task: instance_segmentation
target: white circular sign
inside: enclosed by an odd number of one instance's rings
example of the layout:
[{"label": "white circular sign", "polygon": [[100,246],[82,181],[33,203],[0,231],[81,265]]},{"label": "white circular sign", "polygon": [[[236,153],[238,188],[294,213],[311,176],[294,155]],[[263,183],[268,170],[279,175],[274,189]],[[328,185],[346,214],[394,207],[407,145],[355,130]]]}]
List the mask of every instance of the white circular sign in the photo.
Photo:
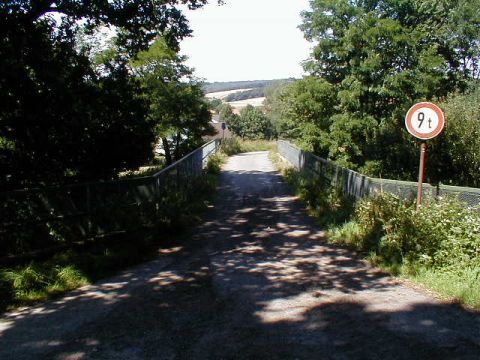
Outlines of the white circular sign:
[{"label": "white circular sign", "polygon": [[409,110],[405,119],[406,127],[410,134],[420,139],[426,140],[431,139],[439,135],[444,128],[445,122],[444,115],[441,109],[435,104],[427,102],[423,102],[414,105]]}]

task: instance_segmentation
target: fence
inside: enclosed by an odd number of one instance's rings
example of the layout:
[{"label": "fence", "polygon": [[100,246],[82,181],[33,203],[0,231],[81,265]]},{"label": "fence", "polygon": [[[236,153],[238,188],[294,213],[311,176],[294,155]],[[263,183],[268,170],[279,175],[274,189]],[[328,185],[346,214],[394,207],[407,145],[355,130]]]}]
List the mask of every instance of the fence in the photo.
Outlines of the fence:
[{"label": "fence", "polygon": [[[345,193],[357,199],[366,196],[383,191],[391,193],[404,199],[408,199],[416,196],[417,190],[417,182],[411,182],[373,178],[363,175],[351,170],[344,168],[324,159],[302,150],[286,141],[278,140],[278,150],[281,156],[290,162],[296,169],[307,169],[339,185]],[[426,198],[436,198],[440,196],[449,195],[456,196],[460,200],[471,206],[475,206],[480,204],[480,189],[474,188],[459,187],[442,185],[434,186],[428,184],[424,184],[423,189],[423,196]]]},{"label": "fence", "polygon": [[14,191],[0,194],[0,258],[60,245],[117,231],[122,231],[135,223],[149,222],[148,216],[168,208],[172,193],[179,194],[196,178],[201,175],[209,157],[217,151],[220,144],[220,140],[213,140],[152,176],[103,182],[77,184],[59,187],[51,187],[42,189]]}]

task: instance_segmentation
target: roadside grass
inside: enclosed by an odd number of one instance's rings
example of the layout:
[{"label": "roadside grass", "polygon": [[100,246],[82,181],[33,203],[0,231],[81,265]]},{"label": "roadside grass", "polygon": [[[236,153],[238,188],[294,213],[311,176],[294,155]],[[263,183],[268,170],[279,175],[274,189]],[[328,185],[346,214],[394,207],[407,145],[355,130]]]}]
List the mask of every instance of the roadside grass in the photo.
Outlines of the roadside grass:
[{"label": "roadside grass", "polygon": [[272,163],[277,170],[284,175],[287,171],[288,170],[292,168],[292,165],[286,160],[282,157],[280,155],[278,152],[277,146],[269,151],[269,158]]},{"label": "roadside grass", "polygon": [[274,151],[276,148],[276,141],[272,140],[246,140],[236,137],[231,137],[233,138],[226,139],[222,141],[222,152],[229,156],[240,153],[259,151]]},{"label": "roadside grass", "polygon": [[328,241],[335,244],[346,245],[359,252],[372,263],[393,275],[403,277],[421,284],[433,290],[446,300],[459,303],[480,310],[480,210],[468,208],[455,198],[444,198],[437,201],[426,201],[420,210],[416,210],[415,201],[403,201],[390,194],[382,193],[375,197],[362,199],[357,202],[343,195],[340,190],[320,177],[309,172],[300,172],[288,167],[282,170],[283,175],[294,191],[305,203],[310,213],[317,218],[320,224],[326,228]]},{"label": "roadside grass", "polygon": [[475,309],[480,309],[480,266],[476,268],[458,269],[452,272],[439,270],[422,268],[418,270],[413,274],[407,277],[427,287],[432,289],[447,300],[457,301]]},{"label": "roadside grass", "polygon": [[135,170],[123,171],[117,174],[120,179],[124,178],[131,178],[144,177],[151,176],[160,171],[166,167],[165,159],[162,157],[156,157],[150,162],[152,163],[142,166]]},{"label": "roadside grass", "polygon": [[218,176],[224,157],[215,154],[211,158],[203,175],[194,181],[182,196],[172,195],[175,201],[167,212],[162,212],[156,224],[135,229],[131,231],[102,238],[81,247],[72,248],[58,253],[45,259],[37,259],[8,267],[0,267],[0,312],[55,297],[74,289],[114,274],[120,270],[152,259],[158,256],[158,248],[176,242],[190,230],[200,220],[203,213],[213,200],[217,185]]}]

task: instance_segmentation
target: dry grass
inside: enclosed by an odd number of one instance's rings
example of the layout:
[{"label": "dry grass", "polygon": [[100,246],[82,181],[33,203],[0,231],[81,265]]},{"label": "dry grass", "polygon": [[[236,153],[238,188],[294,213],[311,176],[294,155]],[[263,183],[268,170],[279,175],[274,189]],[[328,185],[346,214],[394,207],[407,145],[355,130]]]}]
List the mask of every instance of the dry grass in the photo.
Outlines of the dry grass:
[{"label": "dry grass", "polygon": [[264,105],[263,104],[265,97],[258,97],[260,98],[255,98],[237,101],[229,102],[229,103],[232,107],[237,109],[241,109],[247,106],[247,105],[251,105],[255,107],[259,107]]}]

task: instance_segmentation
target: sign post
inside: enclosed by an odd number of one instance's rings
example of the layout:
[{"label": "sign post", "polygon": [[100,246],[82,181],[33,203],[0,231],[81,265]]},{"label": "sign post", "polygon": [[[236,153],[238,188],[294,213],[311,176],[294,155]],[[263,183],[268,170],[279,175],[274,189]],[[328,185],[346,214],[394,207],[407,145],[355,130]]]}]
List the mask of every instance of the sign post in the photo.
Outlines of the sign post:
[{"label": "sign post", "polygon": [[225,122],[223,122],[221,123],[222,133],[222,141],[223,141],[225,136],[224,135],[226,127],[226,126]]},{"label": "sign post", "polygon": [[425,141],[424,140],[421,144],[420,157],[419,174],[418,181],[417,202],[417,209],[419,208],[422,202],[423,194],[423,187],[425,168],[425,160],[426,150],[427,146]]},{"label": "sign post", "polygon": [[416,104],[410,108],[406,115],[405,122],[406,127],[409,133],[418,139],[423,140],[421,144],[418,187],[417,198],[417,209],[421,206],[423,194],[423,186],[425,167],[426,145],[426,141],[439,135],[442,131],[445,125],[445,119],[442,110],[435,104],[428,102],[422,102]]}]

